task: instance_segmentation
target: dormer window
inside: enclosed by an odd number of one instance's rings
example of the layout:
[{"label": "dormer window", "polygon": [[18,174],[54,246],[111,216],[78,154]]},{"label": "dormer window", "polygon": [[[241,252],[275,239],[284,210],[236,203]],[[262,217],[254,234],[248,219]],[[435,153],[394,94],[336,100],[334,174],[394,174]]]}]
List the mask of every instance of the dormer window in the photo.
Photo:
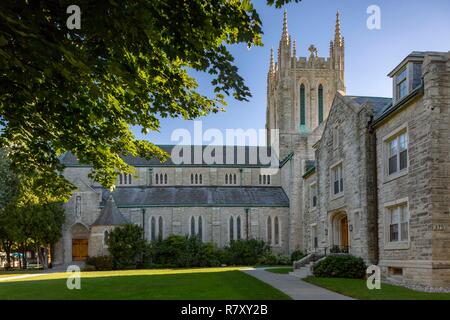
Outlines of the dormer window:
[{"label": "dormer window", "polygon": [[391,77],[393,81],[393,103],[395,104],[402,100],[410,94],[422,84],[422,65],[424,58],[424,54],[419,52],[413,52],[402,61],[393,71],[389,73],[389,77]]},{"label": "dormer window", "polygon": [[399,100],[406,96],[408,93],[407,71],[407,69],[405,66],[401,72],[396,76],[396,90],[397,100]]}]

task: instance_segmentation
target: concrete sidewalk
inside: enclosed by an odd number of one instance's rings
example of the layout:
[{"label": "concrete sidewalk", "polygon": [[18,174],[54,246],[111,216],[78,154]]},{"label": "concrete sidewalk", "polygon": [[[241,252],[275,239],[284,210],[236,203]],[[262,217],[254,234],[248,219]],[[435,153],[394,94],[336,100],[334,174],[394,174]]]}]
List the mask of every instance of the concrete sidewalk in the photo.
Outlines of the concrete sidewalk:
[{"label": "concrete sidewalk", "polygon": [[278,289],[288,295],[295,300],[353,300],[352,298],[336,293],[301,280],[297,277],[286,274],[278,274],[269,272],[263,269],[250,270],[242,271]]}]

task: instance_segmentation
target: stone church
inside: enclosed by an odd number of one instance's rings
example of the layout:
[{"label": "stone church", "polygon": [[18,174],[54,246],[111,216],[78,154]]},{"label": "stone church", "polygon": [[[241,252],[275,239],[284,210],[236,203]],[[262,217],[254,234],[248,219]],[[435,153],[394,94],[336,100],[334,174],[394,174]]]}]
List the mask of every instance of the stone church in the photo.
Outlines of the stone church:
[{"label": "stone church", "polygon": [[[140,158],[125,157],[126,162],[135,168],[135,174],[119,174],[116,188],[111,192],[89,179],[90,166],[79,162],[70,152],[63,155],[61,161],[66,167],[64,175],[79,188],[65,205],[66,215],[62,238],[55,248],[54,264],[66,264],[92,256],[107,254],[105,240],[112,229],[125,223],[142,225],[147,239],[152,240],[172,234],[197,235],[204,241],[214,242],[221,247],[236,239],[259,238],[270,244],[274,252],[286,254],[298,249],[308,253],[308,257],[294,266],[303,270],[317,257],[336,252],[347,253],[362,257],[367,263],[380,266],[383,278],[399,284],[436,289],[450,286],[450,52],[412,52],[387,75],[392,79],[393,98],[353,96],[346,95],[345,78],[345,43],[341,33],[339,12],[336,17],[334,38],[330,43],[328,58],[320,57],[314,45],[309,46],[309,57],[297,57],[296,43],[289,34],[286,12],[276,58],[271,51],[267,83],[266,129],[268,133],[277,130],[279,134],[279,170],[268,174],[264,163],[250,156],[268,147],[226,147],[224,152],[244,155],[222,164],[195,163],[178,164],[170,160],[164,163]],[[160,146],[170,154],[174,146]]]}]

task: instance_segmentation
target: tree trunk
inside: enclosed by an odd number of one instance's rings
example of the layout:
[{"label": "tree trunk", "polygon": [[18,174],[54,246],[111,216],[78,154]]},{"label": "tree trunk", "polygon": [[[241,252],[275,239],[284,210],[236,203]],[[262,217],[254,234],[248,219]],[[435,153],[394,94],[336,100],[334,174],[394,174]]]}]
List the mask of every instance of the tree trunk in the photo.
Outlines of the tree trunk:
[{"label": "tree trunk", "polygon": [[5,251],[6,255],[6,262],[5,269],[10,269],[11,267],[11,245],[9,241],[4,241],[3,243],[3,247]]}]

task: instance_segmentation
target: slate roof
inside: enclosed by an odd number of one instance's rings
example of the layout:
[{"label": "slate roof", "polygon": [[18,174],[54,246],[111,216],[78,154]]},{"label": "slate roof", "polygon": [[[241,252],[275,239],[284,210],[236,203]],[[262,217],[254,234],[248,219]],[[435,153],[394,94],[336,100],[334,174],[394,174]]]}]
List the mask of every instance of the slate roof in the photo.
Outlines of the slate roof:
[{"label": "slate roof", "polygon": [[377,97],[355,96],[345,96],[345,98],[349,99],[356,103],[360,105],[363,105],[368,102],[372,105],[373,110],[375,119],[379,117],[384,111],[387,108],[392,105],[392,98],[381,97]]},{"label": "slate roof", "polygon": [[[189,206],[194,207],[207,207],[211,206],[224,207],[232,206],[235,207],[289,207],[289,199],[281,187],[252,187],[248,186],[228,187],[200,187],[180,186],[154,187],[116,187],[112,193],[117,207],[177,207]],[[101,187],[102,197],[102,201],[101,205],[108,205],[107,199],[110,195],[110,191]]]},{"label": "slate roof", "polygon": [[103,201],[104,205],[101,212],[99,216],[93,224],[94,225],[108,226],[121,225],[128,223],[128,221],[124,218],[116,204],[112,196],[108,196],[107,200]]},{"label": "slate roof", "polygon": [[[209,164],[205,162],[205,158],[201,163],[195,163],[194,154],[195,148],[201,148],[202,153],[207,146],[197,146],[193,145],[185,147],[191,148],[190,163],[174,163],[170,157],[166,162],[162,163],[157,158],[147,159],[140,157],[126,156],[122,156],[126,163],[132,166],[213,166],[218,166],[222,167],[231,166],[261,167],[270,166],[270,164],[265,163],[264,159],[260,157],[260,152],[266,158],[270,158],[270,148],[262,146],[219,146],[223,154],[223,163],[217,163]],[[89,166],[89,164],[80,163],[74,154],[70,152],[65,152],[60,159],[61,163],[66,166]],[[170,155],[175,145],[160,145],[158,146]],[[232,159],[228,159],[225,155],[232,155],[231,150],[235,151],[234,152]],[[179,150],[176,150],[175,154],[178,155]],[[208,150],[205,154],[211,154]],[[240,154],[244,155],[241,160]]]}]

